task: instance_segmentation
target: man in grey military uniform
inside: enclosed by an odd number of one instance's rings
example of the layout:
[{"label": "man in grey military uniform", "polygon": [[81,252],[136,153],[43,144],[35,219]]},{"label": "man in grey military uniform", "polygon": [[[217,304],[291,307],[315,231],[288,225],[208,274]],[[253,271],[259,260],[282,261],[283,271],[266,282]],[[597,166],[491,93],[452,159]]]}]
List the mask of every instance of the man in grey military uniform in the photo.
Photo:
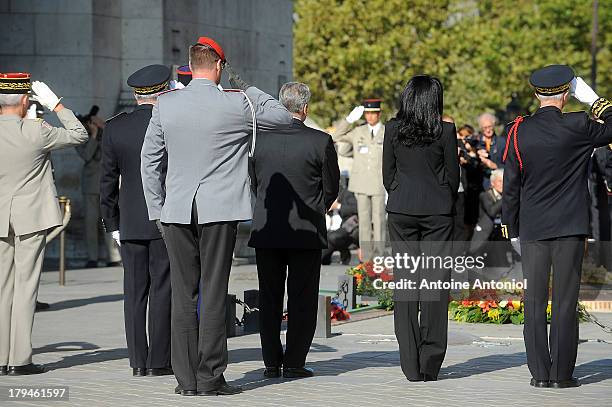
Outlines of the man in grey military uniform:
[{"label": "man in grey military uniform", "polygon": [[[339,123],[333,136],[333,140],[339,143],[338,154],[345,156],[353,156],[353,162],[350,174],[348,189],[355,194],[357,201],[359,224],[359,240],[362,257],[366,258],[382,250],[381,245],[386,240],[385,215],[385,191],[382,178],[382,153],[385,129],[384,124],[380,121],[381,111],[381,99],[365,99],[363,105],[358,106],[343,120]],[[365,113],[366,124],[353,128],[353,124]]]},{"label": "man in grey military uniform", "polygon": [[[22,375],[42,373],[44,369],[32,363],[32,352],[31,337],[35,307],[45,247],[47,230],[61,224],[62,220],[51,168],[50,151],[85,143],[88,133],[73,113],[62,105],[57,97],[44,83],[35,82],[30,86],[30,74],[0,74],[0,375]],[[30,89],[35,92],[38,100],[43,106],[55,112],[65,128],[55,128],[40,119],[25,119]]]},{"label": "man in grey military uniform", "polygon": [[[253,127],[253,107],[258,128],[274,130],[289,128],[293,117],[277,100],[254,87],[244,87],[246,92],[225,92],[218,87],[226,61],[222,48],[210,38],[202,37],[190,49],[190,66],[193,78],[186,87],[161,94],[153,110],[141,153],[141,167],[143,186],[150,219],[161,222],[170,261],[172,293],[171,336],[172,366],[179,385],[174,391],[183,395],[224,395],[240,393],[242,389],[226,384],[223,374],[227,366],[226,315],[227,290],[238,221],[252,219],[251,188],[248,175],[248,156]],[[165,151],[168,159],[165,189],[161,166]],[[201,283],[200,319],[198,324],[197,313],[198,289]]]}]

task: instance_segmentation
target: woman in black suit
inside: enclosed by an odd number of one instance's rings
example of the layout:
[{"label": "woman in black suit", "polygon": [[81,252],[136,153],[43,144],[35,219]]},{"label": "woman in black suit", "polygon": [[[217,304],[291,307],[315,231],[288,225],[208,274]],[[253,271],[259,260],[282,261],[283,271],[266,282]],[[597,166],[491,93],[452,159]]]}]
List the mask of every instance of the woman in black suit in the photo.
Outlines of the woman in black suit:
[{"label": "woman in black suit", "polygon": [[[450,255],[450,243],[453,231],[453,211],[459,184],[459,165],[455,125],[441,120],[443,108],[443,90],[439,79],[426,75],[417,75],[409,81],[400,98],[400,109],[396,117],[387,124],[383,153],[383,181],[388,194],[387,210],[389,232],[394,253],[421,257]],[[434,261],[427,267],[422,267],[412,270],[396,265],[393,276],[396,281],[406,279],[415,281],[417,289],[395,291],[395,332],[399,344],[402,369],[409,381],[425,381],[436,380],[446,352],[448,320],[448,290],[418,289],[423,281],[450,280],[450,270],[442,267]]]}]

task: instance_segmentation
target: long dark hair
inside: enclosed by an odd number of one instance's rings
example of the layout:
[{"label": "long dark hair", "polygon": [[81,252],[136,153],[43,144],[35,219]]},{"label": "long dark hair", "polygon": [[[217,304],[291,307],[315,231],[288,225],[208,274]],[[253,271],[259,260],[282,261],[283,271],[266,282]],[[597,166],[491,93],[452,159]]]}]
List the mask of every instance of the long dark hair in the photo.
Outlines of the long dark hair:
[{"label": "long dark hair", "polygon": [[409,81],[401,95],[399,102],[399,111],[396,117],[399,122],[399,131],[398,140],[403,144],[409,147],[420,146],[424,146],[432,143],[440,137],[442,132],[442,123],[441,118],[443,110],[443,90],[441,82],[437,78],[427,75],[416,75]]}]

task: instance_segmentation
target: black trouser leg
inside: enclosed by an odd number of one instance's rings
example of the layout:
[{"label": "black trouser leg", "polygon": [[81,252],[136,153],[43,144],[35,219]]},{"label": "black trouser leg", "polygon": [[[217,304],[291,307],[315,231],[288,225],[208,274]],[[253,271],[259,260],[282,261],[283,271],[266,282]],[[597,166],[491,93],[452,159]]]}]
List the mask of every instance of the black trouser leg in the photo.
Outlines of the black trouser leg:
[{"label": "black trouser leg", "polygon": [[148,268],[149,264],[148,259],[149,253],[147,241],[127,241],[122,241],[121,249],[124,269],[124,312],[126,339],[130,364],[131,368],[145,368],[147,364],[148,347],[146,329],[147,303],[150,281]]},{"label": "black trouser leg", "polygon": [[[420,315],[421,344],[419,352],[421,372],[430,376],[437,377],[444,359],[447,347],[448,329],[448,314],[449,290],[441,289],[429,289],[425,292],[420,294],[421,317]],[[422,232],[421,250],[427,255],[444,258],[451,254],[454,220],[452,216],[428,216],[421,219]],[[421,273],[421,278],[425,278],[431,281],[450,281],[450,271],[445,269],[432,267],[425,270]]]},{"label": "black trouser leg", "polygon": [[[407,296],[394,296],[399,299],[395,304],[395,330],[400,350],[400,358],[403,372],[409,380],[420,380],[423,373],[437,378],[446,351],[448,331],[448,290],[436,290],[430,289],[411,293]],[[453,231],[453,217],[444,215],[428,216],[411,216],[389,213],[389,231],[395,253],[418,255],[422,252],[429,256],[445,256],[451,254],[452,247],[451,242]],[[421,280],[436,281],[447,281],[450,277],[449,273],[444,269],[426,268],[411,274],[403,270],[399,273],[394,273],[394,279],[406,278],[420,284]],[[419,319],[419,308],[421,313]]]},{"label": "black trouser leg", "polygon": [[225,382],[223,375],[228,363],[226,322],[226,309],[228,286],[237,231],[237,221],[204,224],[198,226],[200,233],[199,247],[201,262],[201,278],[202,282],[200,304],[199,339],[198,351],[199,357],[199,363],[197,371],[197,388],[200,392],[216,389]]},{"label": "black trouser leg", "polygon": [[549,280],[551,264],[550,241],[534,241],[530,242],[521,242],[522,263],[524,278],[528,281],[524,293],[524,312],[525,316],[524,327],[524,337],[528,366],[533,378],[537,380],[549,380],[550,376],[551,361],[548,343],[546,310],[549,296]]},{"label": "black trouser leg", "polygon": [[171,326],[171,295],[170,266],[166,247],[163,239],[149,240],[149,268],[150,280],[149,303],[149,350],[147,362],[147,368],[159,368],[171,366],[170,356]]},{"label": "black trouser leg", "polygon": [[198,290],[200,279],[200,258],[197,228],[191,225],[173,224],[168,224],[164,227],[164,238],[167,248],[169,258],[172,296],[171,317],[171,360],[175,376],[180,386],[186,390],[197,390],[196,379],[196,372],[199,360],[198,353],[198,332],[197,307]]},{"label": "black trouser leg", "polygon": [[[404,374],[409,380],[422,380],[419,356],[419,349],[421,342],[421,335],[418,318],[419,310],[418,294],[416,291],[408,293],[395,291],[394,296],[395,300],[394,311],[394,322],[395,334],[398,341],[401,367]],[[420,236],[418,227],[411,217],[399,214],[388,213],[388,228],[392,246],[393,254],[406,252],[414,254],[415,244],[408,245],[404,242],[416,242]],[[418,275],[413,275],[403,270],[394,270],[394,281],[399,281],[404,278],[413,281],[418,281]]]},{"label": "black trouser leg", "polygon": [[553,281],[552,304],[550,335],[550,347],[552,364],[550,370],[550,380],[566,380],[572,377],[577,355],[579,325],[576,310],[578,300],[585,240],[582,236],[566,237],[557,239],[551,243],[551,251],[553,267]]},{"label": "black trouser leg", "polygon": [[303,367],[315,333],[318,304],[318,297],[321,263],[321,249],[312,250],[306,249],[289,249],[288,254],[288,275],[287,280],[288,302],[288,315],[289,315],[284,362],[284,367]]},{"label": "black trouser leg", "polygon": [[256,255],[259,284],[259,308],[260,336],[262,348],[262,353],[265,366],[270,367],[281,367],[283,363],[283,349],[280,337],[280,331],[282,320],[283,304],[288,261],[286,251],[279,249],[256,249]]}]

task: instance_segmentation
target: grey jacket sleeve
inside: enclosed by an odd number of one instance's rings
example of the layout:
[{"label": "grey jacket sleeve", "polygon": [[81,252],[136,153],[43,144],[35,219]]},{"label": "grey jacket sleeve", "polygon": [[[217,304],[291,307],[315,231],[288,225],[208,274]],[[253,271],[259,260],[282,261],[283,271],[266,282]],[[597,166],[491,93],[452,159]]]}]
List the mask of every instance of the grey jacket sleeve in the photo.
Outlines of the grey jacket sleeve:
[{"label": "grey jacket sleeve", "polygon": [[41,128],[40,132],[42,139],[44,151],[49,151],[82,144],[88,140],[88,133],[84,127],[71,110],[64,108],[56,113],[64,128],[54,127],[41,120]]},{"label": "grey jacket sleeve", "polygon": [[150,220],[159,220],[161,217],[161,213],[165,198],[165,193],[164,186],[165,180],[163,179],[164,173],[162,169],[165,147],[165,142],[160,120],[158,104],[153,107],[152,115],[145,136],[141,152],[141,174],[144,194]]},{"label": "grey jacket sleeve", "polygon": [[[252,103],[256,113],[257,127],[261,130],[274,130],[287,127],[292,123],[292,116],[280,102],[264,92],[255,87],[249,87],[245,92]],[[244,104],[245,116],[250,129],[252,127],[252,114],[247,100],[245,99]]]}]

